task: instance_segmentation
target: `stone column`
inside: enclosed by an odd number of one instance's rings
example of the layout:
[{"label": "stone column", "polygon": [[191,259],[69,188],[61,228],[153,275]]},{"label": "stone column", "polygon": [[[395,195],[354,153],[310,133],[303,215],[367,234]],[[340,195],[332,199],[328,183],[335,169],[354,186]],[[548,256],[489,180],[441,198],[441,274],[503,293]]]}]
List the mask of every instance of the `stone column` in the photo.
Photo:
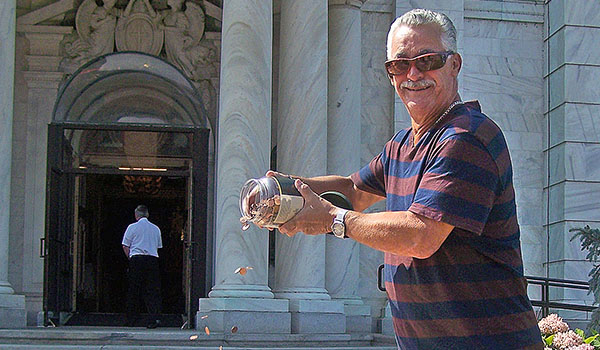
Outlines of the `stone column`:
[{"label": "stone column", "polygon": [[52,119],[53,107],[55,103],[59,86],[64,77],[64,73],[60,72],[58,67],[61,59],[60,44],[64,37],[72,31],[70,27],[25,25],[20,24],[17,29],[20,34],[24,35],[28,44],[26,59],[26,71],[22,72],[27,88],[26,125],[24,150],[25,160],[23,180],[24,193],[23,206],[23,215],[25,219],[23,227],[23,292],[27,299],[28,320],[32,319],[35,313],[41,311],[43,303],[44,271],[44,260],[39,258],[40,240],[45,234],[47,137],[48,125]]},{"label": "stone column", "polygon": [[[329,0],[328,29],[329,33],[328,50],[327,145],[327,168],[329,174],[348,175],[358,170],[360,165],[361,85],[361,12],[362,0]],[[328,235],[326,239],[326,259],[325,286],[333,300],[343,301],[346,318],[346,332],[371,332],[370,307],[363,304],[357,293],[359,281],[359,244],[353,240],[344,240]]]},{"label": "stone column", "polygon": [[[594,265],[586,260],[587,250],[581,250],[580,239],[571,240],[574,234],[570,229],[588,226],[594,229],[600,228],[600,215],[597,198],[600,193],[600,165],[598,161],[600,152],[600,133],[598,116],[600,112],[600,92],[597,88],[597,82],[600,77],[600,49],[593,44],[600,33],[597,14],[600,9],[600,3],[593,1],[589,2],[552,0],[545,2],[547,25],[544,42],[547,62],[544,81],[546,92],[545,119],[547,131],[544,153],[548,156],[546,165],[547,187],[544,193],[548,215],[544,224],[548,236],[547,277],[585,281],[589,280],[588,274]],[[594,304],[594,296],[578,290],[565,288],[551,292],[550,301],[590,305]],[[568,316],[576,324],[587,316],[574,313]]]},{"label": "stone column", "polygon": [[24,327],[26,322],[25,299],[23,295],[15,295],[8,278],[8,255],[10,208],[10,196],[11,180],[13,103],[14,79],[16,0],[8,0],[0,3],[0,75],[2,82],[0,89],[0,164],[0,198],[3,208],[0,212],[0,328],[11,328]]},{"label": "stone column", "polygon": [[[326,0],[282,0],[281,5],[279,87],[277,145],[277,162],[279,172],[308,176],[323,175],[327,170],[327,88],[327,18],[328,8]],[[291,238],[279,233],[276,238],[275,286],[274,290],[277,297],[290,299],[290,310],[292,314],[292,333],[345,333],[345,318],[343,314],[343,302],[332,302],[325,288],[325,235],[309,236],[298,234]]]},{"label": "stone column", "polygon": [[[272,3],[268,1],[231,0],[224,2],[223,17],[217,164],[216,229],[215,237],[216,247],[215,284],[207,298],[200,299],[196,325],[201,330],[207,325],[211,331],[227,332],[235,325],[240,333],[290,333],[290,317],[287,300],[276,300],[268,285],[268,231],[260,229],[253,225],[245,232],[240,229],[239,192],[246,179],[264,175],[270,164],[271,134],[272,34]],[[240,267],[251,268],[244,274],[234,272]]]}]

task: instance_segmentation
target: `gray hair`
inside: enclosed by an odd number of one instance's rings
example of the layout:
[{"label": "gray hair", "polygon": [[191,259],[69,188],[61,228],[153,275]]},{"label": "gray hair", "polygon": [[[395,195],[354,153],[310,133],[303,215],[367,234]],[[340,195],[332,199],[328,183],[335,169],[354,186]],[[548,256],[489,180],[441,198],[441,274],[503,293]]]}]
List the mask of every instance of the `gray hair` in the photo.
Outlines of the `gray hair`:
[{"label": "gray hair", "polygon": [[455,26],[446,14],[423,9],[413,9],[399,17],[393,22],[388,33],[387,40],[387,58],[392,59],[391,55],[392,37],[395,31],[401,26],[414,27],[427,24],[435,24],[439,26],[441,30],[441,40],[445,50],[457,52],[457,32]]},{"label": "gray hair", "polygon": [[149,216],[149,212],[147,206],[143,205],[138,205],[135,210],[135,215],[137,215],[139,217],[143,217],[147,218]]}]

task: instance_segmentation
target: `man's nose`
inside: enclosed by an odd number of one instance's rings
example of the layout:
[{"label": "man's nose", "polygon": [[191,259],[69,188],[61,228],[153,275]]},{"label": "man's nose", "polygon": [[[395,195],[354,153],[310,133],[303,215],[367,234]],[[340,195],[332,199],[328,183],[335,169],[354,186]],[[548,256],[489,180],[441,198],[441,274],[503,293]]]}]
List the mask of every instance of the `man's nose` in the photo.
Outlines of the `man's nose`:
[{"label": "man's nose", "polygon": [[409,62],[409,67],[407,73],[407,78],[413,81],[417,81],[418,80],[423,76],[423,72],[420,71],[416,66],[416,65],[414,61],[410,61],[412,62]]}]

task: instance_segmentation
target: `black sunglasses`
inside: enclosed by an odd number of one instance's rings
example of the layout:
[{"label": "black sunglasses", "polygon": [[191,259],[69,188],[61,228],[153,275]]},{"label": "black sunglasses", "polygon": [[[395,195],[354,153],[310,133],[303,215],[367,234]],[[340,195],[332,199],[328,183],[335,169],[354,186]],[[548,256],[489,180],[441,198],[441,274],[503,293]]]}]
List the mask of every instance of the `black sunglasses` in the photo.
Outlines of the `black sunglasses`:
[{"label": "black sunglasses", "polygon": [[391,78],[395,75],[404,75],[409,71],[411,62],[414,62],[417,69],[422,72],[440,69],[444,66],[448,57],[455,53],[452,51],[446,51],[444,52],[436,52],[428,53],[412,58],[398,58],[386,61],[385,66],[389,77]]}]

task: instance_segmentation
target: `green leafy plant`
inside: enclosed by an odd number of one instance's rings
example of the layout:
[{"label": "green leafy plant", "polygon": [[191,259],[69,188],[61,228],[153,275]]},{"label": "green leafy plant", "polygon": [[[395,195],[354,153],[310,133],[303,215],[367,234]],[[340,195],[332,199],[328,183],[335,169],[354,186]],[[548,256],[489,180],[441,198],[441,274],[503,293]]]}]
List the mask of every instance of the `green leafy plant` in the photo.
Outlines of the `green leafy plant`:
[{"label": "green leafy plant", "polygon": [[[589,289],[588,294],[594,293],[594,303],[597,304],[600,302],[600,239],[600,230],[591,228],[587,225],[582,228],[573,228],[568,231],[571,232],[576,232],[570,241],[580,238],[581,244],[581,249],[588,251],[586,259],[594,265],[588,275],[590,277],[589,282]],[[589,329],[600,329],[600,312],[596,308],[592,313]]]}]

